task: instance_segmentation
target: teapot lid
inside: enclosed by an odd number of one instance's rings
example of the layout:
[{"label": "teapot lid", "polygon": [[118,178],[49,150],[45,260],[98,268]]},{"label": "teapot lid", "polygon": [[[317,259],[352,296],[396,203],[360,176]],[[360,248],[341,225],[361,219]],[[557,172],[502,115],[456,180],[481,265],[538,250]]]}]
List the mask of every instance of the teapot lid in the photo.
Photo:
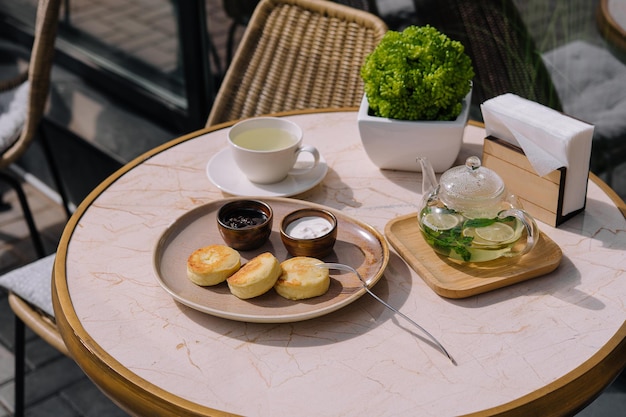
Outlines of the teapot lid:
[{"label": "teapot lid", "polygon": [[481,204],[486,204],[500,200],[505,188],[504,183],[497,173],[490,169],[482,166],[479,157],[472,156],[467,158],[465,165],[457,166],[450,169],[442,174],[440,181],[440,188],[443,192],[442,197],[450,207],[464,208],[468,204],[475,207]]}]

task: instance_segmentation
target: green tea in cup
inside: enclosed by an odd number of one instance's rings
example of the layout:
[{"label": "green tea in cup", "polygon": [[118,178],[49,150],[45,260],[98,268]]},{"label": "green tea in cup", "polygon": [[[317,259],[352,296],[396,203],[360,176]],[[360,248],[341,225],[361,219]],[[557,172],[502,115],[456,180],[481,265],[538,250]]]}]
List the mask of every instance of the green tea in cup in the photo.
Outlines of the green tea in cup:
[{"label": "green tea in cup", "polygon": [[260,128],[252,130],[247,130],[240,133],[236,136],[232,138],[232,142],[236,145],[243,148],[260,151],[268,151],[282,149],[291,146],[297,142],[298,140],[297,136],[288,131],[282,129],[269,127],[267,128]]},{"label": "green tea in cup", "polygon": [[[259,117],[240,121],[231,128],[228,134],[228,142],[237,166],[251,182],[263,184],[276,183],[282,181],[289,175],[301,175],[310,171],[319,163],[319,152],[315,147],[302,144],[303,136],[302,131],[298,125],[288,119],[273,117]],[[305,152],[311,154],[312,160],[303,168],[294,168],[300,154]]]}]

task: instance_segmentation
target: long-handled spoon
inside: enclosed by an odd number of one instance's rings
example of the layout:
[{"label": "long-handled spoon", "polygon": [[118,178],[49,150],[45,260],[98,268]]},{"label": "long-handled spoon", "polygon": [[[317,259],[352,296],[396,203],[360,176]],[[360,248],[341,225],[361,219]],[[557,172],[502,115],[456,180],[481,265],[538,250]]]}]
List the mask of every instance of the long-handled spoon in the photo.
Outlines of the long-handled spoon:
[{"label": "long-handled spoon", "polygon": [[374,298],[388,308],[405,319],[416,327],[429,337],[430,339],[455,366],[456,362],[439,341],[421,326],[404,314],[390,305],[374,293],[368,288],[367,284],[358,271],[354,268],[348,265],[337,263],[321,263],[316,265],[316,267],[346,271],[347,272],[351,272],[357,276],[361,282],[365,290]]}]

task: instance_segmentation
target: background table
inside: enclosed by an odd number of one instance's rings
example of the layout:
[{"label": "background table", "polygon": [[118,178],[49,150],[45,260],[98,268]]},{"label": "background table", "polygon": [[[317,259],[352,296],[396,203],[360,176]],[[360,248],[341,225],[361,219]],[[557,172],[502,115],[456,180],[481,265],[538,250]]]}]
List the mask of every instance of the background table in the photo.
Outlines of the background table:
[{"label": "background table", "polygon": [[[540,228],[564,250],[561,266],[551,274],[499,290],[465,299],[453,300],[440,297],[393,251],[386,273],[373,291],[427,328],[446,347],[458,362],[457,367],[402,320],[367,295],[339,311],[315,319],[288,324],[251,324],[212,317],[176,303],[158,284],[151,264],[158,236],[177,218],[199,205],[226,197],[206,178],[205,169],[209,158],[226,146],[226,129],[184,136],[139,158],[108,179],[81,204],[62,235],[54,271],[53,296],[58,325],[76,361],[101,389],[128,411],[141,415],[205,415],[219,410],[251,416],[336,415],[401,415],[440,416],[469,414],[490,415],[503,412],[522,415],[560,415],[585,405],[621,371],[626,361],[626,294],[625,275],[626,223],[623,202],[595,178],[589,184],[586,212],[555,229],[540,223]],[[382,233],[390,219],[416,211],[421,197],[421,174],[378,170],[365,155],[359,139],[355,111],[288,116],[303,127],[305,142],[317,145],[330,167],[323,183],[297,197],[322,204],[372,225]],[[471,154],[481,155],[483,129],[468,125],[459,162]]]},{"label": "background table", "polygon": [[597,20],[601,35],[618,51],[621,59],[624,60],[626,56],[626,0],[600,0],[598,7]]}]

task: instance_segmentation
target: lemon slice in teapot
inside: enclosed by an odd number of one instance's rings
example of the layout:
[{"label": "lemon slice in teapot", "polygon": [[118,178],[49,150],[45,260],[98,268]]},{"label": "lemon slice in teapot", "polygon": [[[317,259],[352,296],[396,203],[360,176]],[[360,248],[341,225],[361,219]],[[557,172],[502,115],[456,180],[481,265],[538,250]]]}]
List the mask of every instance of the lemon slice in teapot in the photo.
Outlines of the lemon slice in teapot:
[{"label": "lemon slice in teapot", "polygon": [[460,221],[457,215],[447,213],[429,213],[424,217],[423,221],[424,225],[435,231],[440,231],[452,229],[458,225]]},{"label": "lemon slice in teapot", "polygon": [[513,239],[515,237],[515,233],[514,229],[510,226],[503,223],[497,222],[490,225],[484,227],[476,228],[475,230],[475,234],[482,239],[488,241],[496,243],[503,242]]}]

